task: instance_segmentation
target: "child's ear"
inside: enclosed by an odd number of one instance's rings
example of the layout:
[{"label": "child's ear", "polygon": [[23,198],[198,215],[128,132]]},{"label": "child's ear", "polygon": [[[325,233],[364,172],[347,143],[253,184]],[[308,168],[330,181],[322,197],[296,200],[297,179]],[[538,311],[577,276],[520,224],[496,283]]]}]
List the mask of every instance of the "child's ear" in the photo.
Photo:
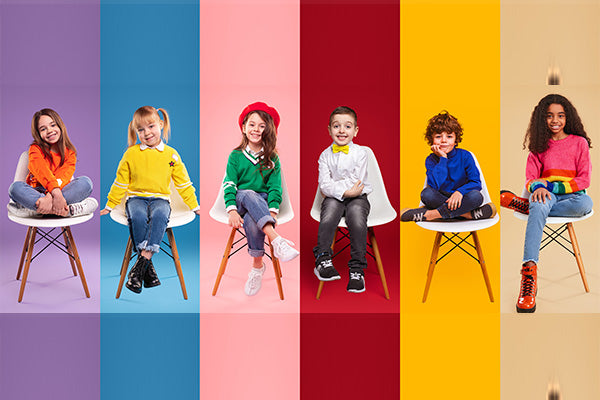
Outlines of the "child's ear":
[{"label": "child's ear", "polygon": [[359,128],[357,125],[354,137],[356,137],[358,134]]},{"label": "child's ear", "polygon": [[164,122],[161,118],[159,121],[160,129],[162,130],[164,126]]}]

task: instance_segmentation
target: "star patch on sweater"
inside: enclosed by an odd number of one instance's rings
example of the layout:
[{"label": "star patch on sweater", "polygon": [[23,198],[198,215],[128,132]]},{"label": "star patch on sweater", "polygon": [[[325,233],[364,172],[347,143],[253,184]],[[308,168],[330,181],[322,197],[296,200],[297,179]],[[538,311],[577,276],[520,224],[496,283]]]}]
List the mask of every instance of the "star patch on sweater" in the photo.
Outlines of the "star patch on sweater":
[{"label": "star patch on sweater", "polygon": [[174,167],[175,163],[174,161],[170,161],[169,163],[170,167]]}]

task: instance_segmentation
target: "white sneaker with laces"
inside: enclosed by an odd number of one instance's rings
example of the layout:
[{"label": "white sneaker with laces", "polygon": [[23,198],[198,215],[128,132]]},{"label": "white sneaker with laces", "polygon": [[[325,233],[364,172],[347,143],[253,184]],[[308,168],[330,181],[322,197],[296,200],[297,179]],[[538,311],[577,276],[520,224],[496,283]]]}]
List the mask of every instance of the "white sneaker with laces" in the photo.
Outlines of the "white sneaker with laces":
[{"label": "white sneaker with laces", "polygon": [[7,206],[8,212],[13,215],[19,217],[26,218],[38,216],[40,215],[35,210],[31,210],[23,206],[12,201],[7,204]]},{"label": "white sneaker with laces", "polygon": [[261,287],[262,281],[262,277],[266,268],[263,262],[262,268],[258,269],[252,268],[248,275],[248,279],[245,285],[245,294],[248,296],[252,296],[258,293]]},{"label": "white sneaker with laces", "polygon": [[98,202],[94,198],[90,197],[78,203],[74,203],[69,205],[70,216],[79,216],[93,213],[98,207]]},{"label": "white sneaker with laces", "polygon": [[290,261],[299,255],[298,251],[292,247],[294,243],[279,236],[273,240],[272,243],[275,255],[279,259],[284,262]]}]

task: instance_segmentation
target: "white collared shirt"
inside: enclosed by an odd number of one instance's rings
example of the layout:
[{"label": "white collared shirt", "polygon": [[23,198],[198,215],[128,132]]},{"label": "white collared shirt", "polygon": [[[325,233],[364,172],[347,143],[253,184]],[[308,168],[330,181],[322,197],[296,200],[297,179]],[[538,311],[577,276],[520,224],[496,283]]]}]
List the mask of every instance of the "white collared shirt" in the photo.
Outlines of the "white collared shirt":
[{"label": "white collared shirt", "polygon": [[332,197],[342,201],[344,192],[349,189],[359,180],[365,185],[361,194],[368,194],[372,192],[372,188],[368,180],[367,168],[368,158],[366,150],[350,141],[348,155],[343,152],[333,153],[332,144],[321,153],[318,161],[319,169],[319,187],[323,195],[327,197]]},{"label": "white collared shirt", "polygon": [[140,150],[151,149],[156,149],[162,152],[163,151],[165,146],[161,139],[159,143],[159,144],[153,147],[148,146],[142,143],[141,145],[140,143]]}]

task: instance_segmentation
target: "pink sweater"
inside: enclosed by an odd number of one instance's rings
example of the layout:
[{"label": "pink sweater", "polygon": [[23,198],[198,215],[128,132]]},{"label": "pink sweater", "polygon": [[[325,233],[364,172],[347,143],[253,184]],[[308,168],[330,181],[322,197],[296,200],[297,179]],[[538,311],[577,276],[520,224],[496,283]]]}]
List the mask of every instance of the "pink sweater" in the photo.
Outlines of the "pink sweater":
[{"label": "pink sweater", "polygon": [[[583,190],[589,187],[591,174],[591,164],[589,154],[589,147],[586,139],[576,135],[569,135],[565,138],[560,140],[550,140],[548,149],[542,153],[529,153],[526,168],[527,189],[531,192],[540,187],[545,187],[553,193],[558,194],[572,193]],[[540,179],[547,182],[539,182]]]}]

